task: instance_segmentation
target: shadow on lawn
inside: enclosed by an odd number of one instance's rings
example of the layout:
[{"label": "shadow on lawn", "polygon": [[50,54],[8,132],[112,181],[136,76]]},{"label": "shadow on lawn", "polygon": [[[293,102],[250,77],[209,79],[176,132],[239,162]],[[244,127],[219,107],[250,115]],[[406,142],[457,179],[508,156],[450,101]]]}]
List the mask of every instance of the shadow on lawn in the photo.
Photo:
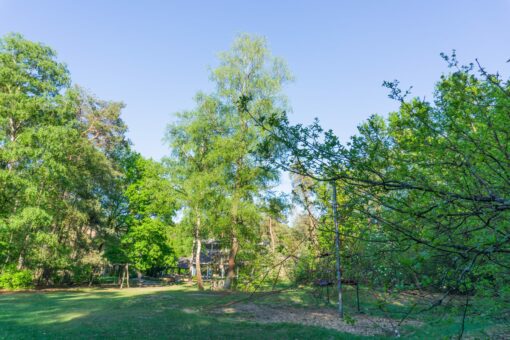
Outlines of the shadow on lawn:
[{"label": "shadow on lawn", "polygon": [[[249,295],[241,293],[224,294],[207,291],[199,292],[192,287],[155,287],[123,289],[86,289],[51,292],[13,293],[0,295],[0,339],[76,339],[122,338],[137,339],[141,338],[232,339],[250,339],[271,338],[284,339],[327,338],[351,339],[360,338],[351,334],[341,333],[334,330],[300,324],[280,323],[258,323],[260,318],[239,317],[238,312],[253,313],[262,311],[266,313],[268,319],[274,319],[277,312],[284,313],[290,311],[299,314],[301,309],[312,311],[318,307],[316,299],[302,291],[290,291],[283,294],[270,295],[258,294],[254,300],[245,300],[241,304],[228,306],[236,314],[217,312],[231,301],[243,300]],[[433,322],[431,317],[438,318],[437,311],[431,311],[430,319],[423,314],[420,319],[426,324],[416,333],[406,333],[417,338],[432,338],[454,336],[458,333],[458,323],[455,319]],[[377,316],[375,302],[364,294],[362,308],[368,315]],[[479,333],[489,325],[483,319],[480,323],[473,324],[469,327]],[[354,299],[346,290],[346,305],[348,311],[354,311]],[[406,309],[404,305],[394,304],[392,316],[399,315]],[[257,304],[246,311],[247,306],[242,306],[246,302]],[[246,318],[255,321],[247,323]],[[273,307],[280,310],[271,312]]]},{"label": "shadow on lawn", "polygon": [[95,289],[80,291],[41,293],[4,294],[0,296],[0,338],[117,338],[121,337],[136,338],[239,338],[247,339],[264,338],[299,338],[356,338],[349,334],[344,334],[323,328],[293,324],[259,324],[240,321],[224,315],[213,315],[199,311],[204,307],[208,308],[240,298],[242,294],[219,294],[211,292],[188,291],[183,289],[153,288],[133,288],[121,290],[105,290]]}]

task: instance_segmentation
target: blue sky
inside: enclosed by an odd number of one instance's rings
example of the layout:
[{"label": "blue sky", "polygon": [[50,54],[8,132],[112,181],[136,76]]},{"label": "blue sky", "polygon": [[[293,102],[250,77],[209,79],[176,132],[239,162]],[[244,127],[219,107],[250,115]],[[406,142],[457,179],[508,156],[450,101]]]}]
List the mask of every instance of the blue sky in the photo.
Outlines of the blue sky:
[{"label": "blue sky", "polygon": [[158,159],[169,152],[161,142],[166,124],[172,121],[174,112],[192,108],[194,94],[199,90],[211,90],[207,67],[215,65],[217,52],[227,49],[237,34],[245,32],[265,36],[274,54],[286,60],[296,79],[285,91],[293,108],[292,121],[307,123],[317,116],[325,127],[333,129],[343,141],[356,132],[356,126],[373,113],[384,114],[397,108],[396,103],[387,98],[387,90],[381,87],[383,80],[399,79],[403,87],[414,86],[413,95],[431,97],[434,83],[447,68],[438,53],[456,49],[460,60],[468,62],[477,57],[490,69],[509,75],[510,64],[505,63],[510,57],[510,1],[339,1],[204,1],[93,1],[0,0],[0,35],[10,32],[19,32],[29,39],[43,42],[57,50],[60,60],[68,64],[74,82],[89,89],[102,99],[124,101],[127,106],[123,116],[130,129],[129,135],[137,150],[146,156]]}]

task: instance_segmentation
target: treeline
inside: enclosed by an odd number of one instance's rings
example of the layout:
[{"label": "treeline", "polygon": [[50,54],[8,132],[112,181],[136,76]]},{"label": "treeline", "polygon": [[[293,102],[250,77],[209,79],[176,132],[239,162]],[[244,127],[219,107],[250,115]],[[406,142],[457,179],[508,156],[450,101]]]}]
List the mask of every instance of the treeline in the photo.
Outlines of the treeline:
[{"label": "treeline", "polygon": [[57,61],[55,51],[43,45],[25,40],[22,36],[13,34],[0,40],[0,274],[0,286],[4,288],[18,288],[36,285],[58,285],[88,282],[107,264],[135,263],[140,270],[160,265],[172,254],[166,234],[176,207],[173,192],[165,191],[165,171],[159,163],[144,159],[133,151],[125,135],[127,128],[121,118],[122,103],[103,101],[71,83],[69,71],[63,63]]},{"label": "treeline", "polygon": [[0,41],[0,247],[2,286],[21,286],[32,283],[31,277],[38,283],[46,283],[55,280],[57,275],[60,282],[78,279],[91,267],[103,261],[102,251],[106,239],[114,234],[120,227],[118,217],[125,208],[122,200],[124,161],[130,152],[125,135],[126,127],[120,117],[122,103],[100,101],[79,87],[72,86],[69,73],[65,65],[57,61],[55,52],[46,46],[28,41],[17,35],[8,35]]},{"label": "treeline", "polygon": [[[282,60],[271,55],[264,39],[241,35],[230,50],[220,55],[219,66],[210,72],[215,87],[211,93],[197,93],[193,110],[177,113],[177,120],[167,128],[166,139],[170,154],[160,162],[147,160],[134,152],[125,136],[126,128],[120,117],[123,104],[101,101],[71,83],[68,71],[50,49],[11,34],[0,41],[0,259],[3,287],[25,280],[39,284],[79,283],[93,279],[106,265],[130,263],[132,270],[151,275],[175,266],[179,257],[192,257],[198,288],[203,289],[201,257],[204,251],[202,240],[213,239],[226,254],[225,288],[258,289],[264,285],[275,286],[280,279],[300,286],[335,281],[331,186],[338,191],[342,271],[345,279],[388,292],[407,290],[436,293],[433,305],[445,304],[453,295],[465,298],[465,309],[475,295],[494,298],[493,311],[508,310],[510,295],[510,115],[510,83],[476,65],[460,66],[455,56],[442,55],[452,70],[438,80],[432,100],[409,98],[409,91],[401,91],[397,82],[385,83],[393,99],[400,101],[400,109],[385,117],[375,115],[359,126],[358,133],[343,145],[331,130],[326,131],[316,122],[309,126],[290,124],[286,114],[290,110],[282,88],[293,78]],[[275,191],[282,170],[292,173],[293,193],[290,198]],[[294,222],[285,220],[290,208],[300,206],[300,212]]]},{"label": "treeline", "polygon": [[436,84],[432,99],[410,98],[410,91],[401,90],[397,81],[384,83],[391,98],[400,101],[400,109],[385,118],[376,114],[359,126],[358,133],[343,145],[331,131],[326,131],[316,122],[309,126],[293,125],[284,117],[268,114],[256,120],[259,126],[270,133],[269,143],[280,143],[283,152],[274,157],[270,151],[264,154],[270,161],[307,180],[300,184],[302,202],[312,217],[309,223],[318,225],[323,238],[316,242],[331,250],[333,240],[329,188],[334,185],[338,190],[343,245],[342,254],[347,277],[353,277],[373,287],[396,293],[405,290],[417,290],[423,295],[431,292],[430,308],[463,298],[462,310],[465,318],[472,300],[482,296],[492,299],[493,303],[481,313],[507,319],[510,305],[510,115],[510,82],[499,75],[490,73],[478,63],[461,65],[454,54],[442,56],[452,72],[442,76]]},{"label": "treeline", "polygon": [[36,285],[80,284],[93,281],[105,268],[130,266],[131,270],[148,275],[156,275],[176,266],[180,257],[193,257],[199,288],[203,288],[200,266],[201,241],[210,238],[217,240],[228,253],[225,288],[231,288],[234,276],[239,277],[237,262],[241,259],[244,264],[241,276],[248,271],[253,275],[261,256],[275,258],[277,238],[291,232],[283,223],[288,204],[286,198],[273,190],[279,180],[279,169],[262,164],[257,148],[265,136],[246,112],[239,109],[238,98],[252,93],[250,107],[256,112],[285,110],[286,105],[280,89],[290,76],[283,63],[270,55],[263,40],[242,36],[235,43],[232,50],[222,55],[220,66],[210,75],[217,86],[213,94],[197,93],[195,110],[177,114],[178,120],[167,128],[169,156],[159,162],[145,159],[133,151],[125,134],[127,129],[121,118],[122,103],[102,101],[72,83],[66,66],[58,61],[53,50],[41,44],[28,41],[19,35],[8,35],[0,41],[1,94],[0,145],[1,196],[0,217],[0,286],[8,289]]}]

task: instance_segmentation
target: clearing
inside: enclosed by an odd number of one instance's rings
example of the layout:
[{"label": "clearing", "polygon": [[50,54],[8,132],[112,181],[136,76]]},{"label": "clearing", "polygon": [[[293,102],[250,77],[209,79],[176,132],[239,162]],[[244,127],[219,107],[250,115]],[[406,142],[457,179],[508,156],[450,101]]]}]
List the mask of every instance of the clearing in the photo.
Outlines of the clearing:
[{"label": "clearing", "polygon": [[[352,339],[368,337],[378,338],[391,336],[397,321],[378,313],[363,293],[365,314],[354,313],[352,294],[346,293],[348,317],[349,322],[339,321],[332,306],[325,306],[303,290],[288,291],[278,294],[261,294],[250,299],[248,294],[238,293],[224,293],[208,291],[198,292],[195,288],[185,285],[174,286],[119,289],[111,288],[105,289],[97,288],[54,290],[0,294],[0,338],[17,339],[32,338],[45,339],[68,338],[205,338],[209,339],[226,338],[258,339],[263,338],[296,339],[322,338],[327,339]],[[444,336],[455,336],[458,326],[451,319],[427,326],[425,315],[422,321],[409,320],[399,328],[404,336],[418,338]],[[468,331],[483,338],[485,326],[474,323],[468,326]]]}]

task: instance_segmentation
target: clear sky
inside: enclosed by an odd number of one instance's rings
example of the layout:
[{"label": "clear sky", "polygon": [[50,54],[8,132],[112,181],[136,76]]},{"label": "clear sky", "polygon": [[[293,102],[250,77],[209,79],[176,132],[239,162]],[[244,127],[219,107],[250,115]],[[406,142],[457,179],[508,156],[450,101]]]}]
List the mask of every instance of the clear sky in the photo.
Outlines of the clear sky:
[{"label": "clear sky", "polygon": [[168,1],[119,1],[90,0],[84,1],[0,0],[0,35],[10,32],[19,32],[29,39],[42,42],[56,49],[60,60],[67,63],[74,82],[89,89],[102,99],[118,100],[126,103],[124,118],[130,128],[129,135],[137,150],[146,156],[157,159],[169,153],[161,141],[166,124],[172,121],[174,112],[194,107],[192,99],[197,90],[211,90],[208,78],[208,66],[215,66],[217,52],[227,49],[237,34],[245,32],[265,36],[274,54],[286,59],[297,80],[285,89],[293,109],[292,121],[306,123],[318,116],[325,127],[331,128],[344,140],[354,133],[358,124],[372,113],[387,113],[398,106],[387,97],[387,90],[381,87],[383,80],[399,79],[404,87],[412,85],[414,95],[430,97],[434,83],[447,68],[438,53],[456,49],[460,60],[468,62],[477,57],[489,68],[507,74],[510,67],[506,62],[510,57],[510,1],[359,1],[275,1],[206,1],[190,0]]}]

